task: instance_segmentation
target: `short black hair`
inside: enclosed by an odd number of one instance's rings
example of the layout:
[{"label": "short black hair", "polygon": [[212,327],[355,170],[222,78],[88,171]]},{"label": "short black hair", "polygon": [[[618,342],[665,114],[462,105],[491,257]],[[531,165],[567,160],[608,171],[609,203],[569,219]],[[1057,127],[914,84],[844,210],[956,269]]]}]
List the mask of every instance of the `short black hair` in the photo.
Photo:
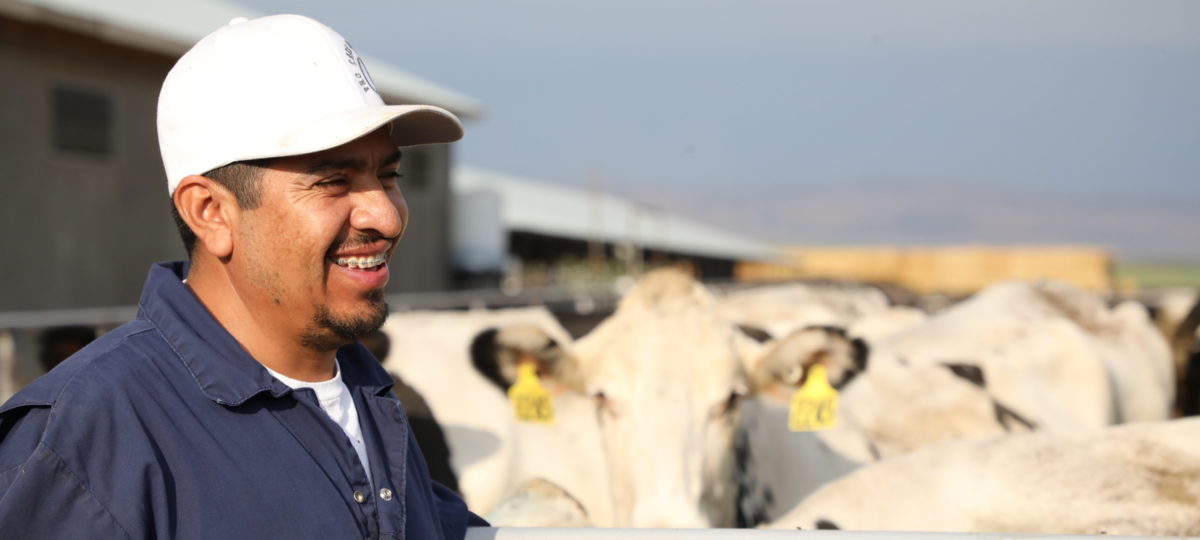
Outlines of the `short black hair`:
[{"label": "short black hair", "polygon": [[[263,173],[263,169],[270,165],[272,159],[265,159],[242,161],[233,163],[210,170],[202,175],[211,179],[228,189],[233,193],[239,208],[246,210],[253,210],[261,204],[261,180]],[[197,239],[196,235],[182,219],[172,198],[169,202],[173,219],[178,230],[186,251],[190,258],[194,250]]]}]

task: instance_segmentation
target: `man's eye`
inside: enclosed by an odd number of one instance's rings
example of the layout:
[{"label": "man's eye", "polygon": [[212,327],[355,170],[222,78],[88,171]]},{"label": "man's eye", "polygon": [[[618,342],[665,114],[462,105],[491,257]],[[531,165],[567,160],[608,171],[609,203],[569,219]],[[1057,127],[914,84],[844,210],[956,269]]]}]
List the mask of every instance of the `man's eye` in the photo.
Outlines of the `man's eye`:
[{"label": "man's eye", "polygon": [[327,188],[339,188],[348,185],[348,181],[346,179],[338,178],[322,181],[316,184],[318,187]]},{"label": "man's eye", "polygon": [[399,184],[399,180],[405,177],[397,171],[388,171],[380,174],[380,182],[385,189],[389,189],[397,187]]}]

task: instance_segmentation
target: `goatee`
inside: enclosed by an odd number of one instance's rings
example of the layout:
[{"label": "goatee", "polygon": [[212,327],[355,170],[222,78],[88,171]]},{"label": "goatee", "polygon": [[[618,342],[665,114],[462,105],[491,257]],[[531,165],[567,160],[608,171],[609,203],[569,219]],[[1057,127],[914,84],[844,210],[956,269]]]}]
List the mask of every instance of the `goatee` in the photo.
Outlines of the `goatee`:
[{"label": "goatee", "polygon": [[317,350],[333,350],[353,342],[380,328],[388,316],[388,308],[382,290],[374,290],[367,293],[363,298],[369,302],[369,307],[359,316],[338,317],[329,311],[327,306],[318,306],[311,325],[301,338],[303,346]]}]

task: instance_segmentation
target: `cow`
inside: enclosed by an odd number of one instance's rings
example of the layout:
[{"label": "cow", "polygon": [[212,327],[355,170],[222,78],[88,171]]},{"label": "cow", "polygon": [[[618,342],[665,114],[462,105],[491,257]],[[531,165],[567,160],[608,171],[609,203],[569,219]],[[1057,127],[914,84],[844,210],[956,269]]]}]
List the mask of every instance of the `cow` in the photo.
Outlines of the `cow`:
[{"label": "cow", "polygon": [[[518,485],[536,477],[562,487],[585,508],[590,523],[609,526],[701,526],[737,524],[734,442],[741,404],[751,392],[745,359],[761,351],[762,347],[713,310],[714,298],[705,288],[683,274],[665,271],[651,274],[624,297],[617,311],[581,340],[574,343],[543,308],[450,313],[395,313],[383,328],[391,337],[394,351],[387,365],[421,392],[444,428],[465,500],[474,510],[488,514]],[[521,362],[534,362],[543,386],[553,395],[554,424],[517,422],[505,395]],[[499,512],[501,520],[514,512]]]},{"label": "cow", "polygon": [[1192,291],[1177,291],[1173,294],[1165,295],[1158,307],[1158,325],[1171,345],[1177,380],[1176,412],[1183,416],[1200,415],[1200,297]]},{"label": "cow", "polygon": [[[986,391],[986,375],[980,367],[953,363],[915,364],[873,361],[864,342],[835,327],[803,328],[770,345],[754,365],[756,395],[745,403],[736,451],[739,467],[739,525],[750,526],[773,519],[823,484],[847,474],[862,465],[950,441],[1034,430],[1036,425],[1010,409]],[[803,384],[814,363],[823,363],[833,386],[841,390],[837,422],[831,429],[811,432],[787,431],[788,395]]]},{"label": "cow", "polygon": [[1074,432],[1038,432],[947,444],[866,466],[820,489],[768,528],[839,529],[939,532],[964,532],[1192,536],[1200,534],[1200,451],[1194,442],[1200,439],[1200,418],[1124,425],[1104,429]]},{"label": "cow", "polygon": [[[402,314],[387,323],[398,353],[397,371],[421,391],[445,426],[465,498],[477,511],[488,512],[511,488],[532,478],[542,478],[566,490],[586,509],[590,523],[605,526],[749,526],[774,519],[821,485],[874,461],[963,438],[983,437],[1040,427],[994,389],[993,365],[957,361],[968,353],[910,359],[891,353],[878,361],[869,344],[836,326],[809,326],[764,342],[751,338],[724,314],[711,292],[684,274],[664,270],[650,273],[623,297],[616,311],[587,335],[573,342],[544,310],[435,314]],[[788,432],[788,399],[821,363],[833,387],[841,389],[841,412],[834,427],[824,432]],[[553,398],[554,424],[517,422],[505,395],[523,364],[534,367],[541,383]],[[1053,351],[1052,338],[1083,333],[1072,319],[1062,318],[1048,335],[1039,329],[1047,319],[990,310],[1017,320],[1001,324],[1008,332],[1034,335],[1017,343]],[[910,313],[890,330],[876,331],[885,344],[896,328],[909,328],[897,336],[931,325],[953,326],[961,321]],[[435,335],[458,344],[433,343]],[[1097,380],[1107,381],[1101,367]]]},{"label": "cow", "polygon": [[[568,347],[572,338],[549,311],[541,306],[493,310],[400,312],[391,314],[383,329],[391,339],[393,351],[384,367],[400,376],[421,393],[443,428],[462,495],[471,509],[486,515],[507,499],[508,503],[530,499],[513,493],[525,483],[536,478],[564,489],[586,510],[588,523],[613,524],[607,466],[595,417],[594,401],[580,388],[563,383],[576,378],[564,363],[543,366],[544,385],[553,393],[555,422],[547,425],[517,421],[504,391],[519,357],[570,359],[553,352],[559,343]],[[496,525],[514,525],[501,520],[518,515],[511,508],[498,514]],[[494,366],[482,366],[479,359],[487,357]]]},{"label": "cow", "polygon": [[[1028,429],[1028,425],[996,411],[1003,409],[972,378],[981,379],[979,371],[948,365],[868,369],[866,345],[837,327],[813,325],[764,344],[749,338],[724,316],[715,299],[703,286],[679,272],[659,271],[648,275],[622,299],[615,313],[574,344],[533,338],[531,328],[491,329],[480,335],[493,346],[471,348],[496,351],[491,362],[476,355],[475,366],[501,392],[511,386],[520,357],[535,364],[546,386],[563,390],[554,401],[578,407],[580,397],[592,400],[590,417],[603,443],[602,465],[607,467],[612,504],[610,520],[592,516],[598,525],[677,527],[753,525],[798,502],[804,494],[866,462],[943,440]],[[787,432],[787,401],[817,362],[824,366],[833,385],[845,389],[844,413],[838,427],[820,434]],[[563,453],[565,461],[597,463],[577,453]],[[555,481],[583,501],[593,498],[577,493],[572,483]],[[586,411],[570,420],[587,424]],[[569,374],[569,381],[556,381],[555,373]]]},{"label": "cow", "polygon": [[1163,420],[1168,417],[1174,393],[1170,351],[1142,308],[1129,302],[1110,309],[1096,297],[1065,284],[1054,282],[1005,282],[988,288],[962,302],[875,344],[873,359],[878,362],[937,363],[951,362],[978,366],[988,373],[988,392],[1044,429],[1063,430],[1098,428],[1118,422]]}]

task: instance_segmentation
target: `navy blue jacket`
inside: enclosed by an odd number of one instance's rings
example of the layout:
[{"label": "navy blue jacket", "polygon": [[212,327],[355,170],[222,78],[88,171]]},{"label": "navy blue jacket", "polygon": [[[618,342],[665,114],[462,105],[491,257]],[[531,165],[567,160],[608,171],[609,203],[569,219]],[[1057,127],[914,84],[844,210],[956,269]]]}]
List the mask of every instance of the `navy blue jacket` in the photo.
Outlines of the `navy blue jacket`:
[{"label": "navy blue jacket", "polygon": [[485,526],[454,493],[431,481],[399,401],[389,392],[393,381],[364,348],[356,344],[337,351],[344,381],[356,401],[375,483],[372,487],[354,450],[341,428],[324,413],[311,389],[294,390],[275,379],[226,332],[181,281],[187,265],[176,262],[152,267],[136,319],[106,334],[0,406],[0,538],[128,538],[306,538],[339,539],[362,538],[461,539],[467,526]]}]

